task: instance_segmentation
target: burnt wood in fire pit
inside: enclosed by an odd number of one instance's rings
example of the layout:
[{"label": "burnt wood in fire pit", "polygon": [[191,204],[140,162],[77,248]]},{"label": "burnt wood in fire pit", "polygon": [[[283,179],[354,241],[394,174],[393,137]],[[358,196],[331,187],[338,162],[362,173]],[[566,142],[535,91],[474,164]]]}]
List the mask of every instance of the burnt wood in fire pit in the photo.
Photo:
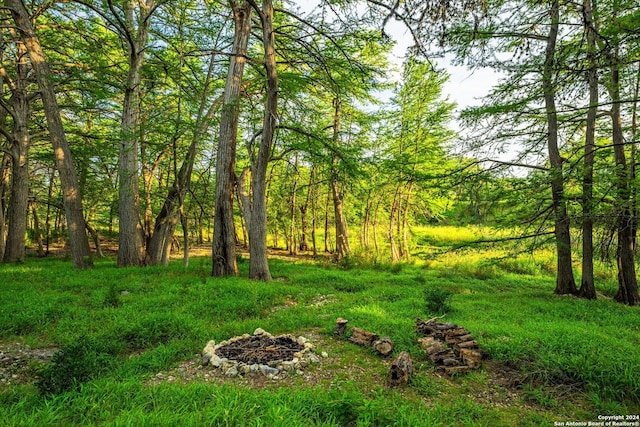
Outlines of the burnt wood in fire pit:
[{"label": "burnt wood in fire pit", "polygon": [[287,336],[279,336],[273,337],[265,334],[263,335],[256,335],[235,341],[220,347],[216,350],[216,354],[222,357],[247,364],[267,364],[273,361],[290,361],[294,359],[294,354],[304,350],[304,346],[299,344],[296,340]]}]

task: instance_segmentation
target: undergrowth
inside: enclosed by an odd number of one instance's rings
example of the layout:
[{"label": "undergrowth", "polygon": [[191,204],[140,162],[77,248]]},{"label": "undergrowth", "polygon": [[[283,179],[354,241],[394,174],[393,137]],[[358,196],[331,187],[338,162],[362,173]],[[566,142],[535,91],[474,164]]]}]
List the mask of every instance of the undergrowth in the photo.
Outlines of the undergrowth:
[{"label": "undergrowth", "polygon": [[[248,263],[240,262],[241,276],[221,279],[202,274],[210,269],[206,258],[193,260],[187,269],[178,261],[166,267],[116,268],[113,260],[98,261],[94,270],[74,271],[68,263],[52,259],[29,259],[22,265],[0,265],[0,344],[19,341],[34,347],[55,346],[60,349],[31,385],[0,386],[0,425],[8,425],[330,425],[514,425],[539,425],[565,419],[595,420],[599,413],[637,413],[640,405],[640,319],[638,308],[623,306],[605,298],[589,301],[553,296],[554,278],[545,272],[544,259],[515,259],[487,265],[472,259],[450,257],[446,262],[387,264],[350,258],[349,265],[317,264],[271,259],[273,282],[265,283],[246,280]],[[254,389],[240,383],[221,384],[201,383],[148,385],[149,378],[197,356],[206,343],[253,331],[257,326],[274,333],[300,333],[313,330],[325,335],[335,366],[360,372],[356,379],[333,377],[308,384],[303,380]],[[437,377],[416,342],[415,318],[446,314],[446,321],[459,323],[469,330],[490,355],[492,364],[504,364],[522,374],[521,400],[511,405],[495,405],[474,397],[487,387],[488,372],[446,380]],[[348,323],[392,338],[397,352],[409,351],[416,363],[415,380],[404,389],[386,390],[383,383],[390,362],[358,347],[335,340],[332,332],[336,317],[349,318]]]}]

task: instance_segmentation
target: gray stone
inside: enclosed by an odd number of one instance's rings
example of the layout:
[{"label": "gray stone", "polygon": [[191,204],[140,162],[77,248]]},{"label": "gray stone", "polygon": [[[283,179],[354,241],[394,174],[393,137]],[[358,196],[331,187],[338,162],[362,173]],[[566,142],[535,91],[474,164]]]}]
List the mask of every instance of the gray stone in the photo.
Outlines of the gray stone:
[{"label": "gray stone", "polygon": [[263,375],[269,377],[270,375],[273,376],[277,375],[279,373],[279,369],[265,365],[260,365],[260,369]]},{"label": "gray stone", "polygon": [[321,360],[320,359],[316,354],[312,353],[308,353],[306,357],[310,364],[316,364],[320,363]]},{"label": "gray stone", "polygon": [[209,353],[205,353],[202,357],[202,365],[205,366],[210,363],[210,361],[213,355]]},{"label": "gray stone", "polygon": [[213,366],[217,368],[221,366],[228,361],[228,359],[219,357],[218,355],[214,354],[213,354],[210,359],[209,363]]},{"label": "gray stone", "polygon": [[237,365],[232,365],[225,371],[225,375],[229,377],[234,377],[238,376],[238,370]]},{"label": "gray stone", "polygon": [[322,357],[324,358],[328,358],[328,353],[323,351],[321,354]]}]

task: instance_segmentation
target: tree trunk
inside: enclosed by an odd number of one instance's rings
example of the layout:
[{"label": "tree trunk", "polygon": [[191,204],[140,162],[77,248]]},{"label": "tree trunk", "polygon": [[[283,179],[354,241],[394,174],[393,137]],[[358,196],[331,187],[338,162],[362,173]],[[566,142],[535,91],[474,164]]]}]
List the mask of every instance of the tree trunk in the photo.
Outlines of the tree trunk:
[{"label": "tree trunk", "polygon": [[315,167],[312,165],[310,173],[309,183],[307,192],[307,196],[304,204],[300,207],[301,231],[301,235],[299,245],[299,251],[309,251],[309,245],[307,237],[307,215],[311,200],[313,192],[314,187],[315,171]]},{"label": "tree trunk", "polygon": [[35,204],[36,203],[31,203],[31,207],[33,220],[34,232],[34,237],[36,241],[37,247],[37,253],[39,257],[44,257],[46,254],[44,249],[39,218],[37,214],[37,210]]},{"label": "tree trunk", "polygon": [[389,216],[389,223],[388,236],[390,245],[391,257],[391,262],[397,262],[400,257],[397,245],[396,236],[394,231],[395,227],[394,219],[396,218],[397,212],[399,208],[399,184],[395,192],[390,211]]},{"label": "tree trunk", "polygon": [[[146,250],[146,261],[147,265],[168,265],[171,240],[177,225],[178,219],[184,217],[179,213],[183,206],[185,196],[190,187],[192,174],[199,143],[207,132],[220,103],[216,101],[211,106],[206,114],[202,116],[202,105],[196,124],[196,129],[184,160],[166,197],[161,210],[156,217],[152,235]],[[185,242],[185,254],[187,254],[187,247]]]},{"label": "tree trunk", "polygon": [[5,249],[2,261],[12,263],[25,261],[25,238],[27,226],[27,222],[29,187],[29,180],[28,155],[31,143],[28,127],[28,123],[30,111],[26,87],[26,78],[27,68],[24,44],[17,43],[19,57],[16,63],[17,76],[11,88],[12,93],[11,100],[11,111],[13,119],[13,129],[9,143],[9,150],[11,154],[11,173],[10,200],[8,212],[8,230]]},{"label": "tree trunk", "polygon": [[330,221],[329,220],[330,216],[329,205],[331,197],[331,192],[327,190],[327,197],[325,201],[325,207],[324,214],[325,212],[324,221],[324,253],[330,253],[331,251],[329,243],[329,225]]},{"label": "tree trunk", "polygon": [[635,218],[631,217],[630,204],[630,194],[629,169],[626,159],[620,105],[621,101],[620,94],[620,85],[618,48],[616,44],[611,59],[611,76],[608,89],[611,98],[612,138],[616,168],[616,184],[617,190],[616,199],[618,219],[617,224],[618,239],[617,250],[618,278],[619,288],[614,300],[629,305],[636,305],[640,300],[636,276],[633,246],[633,234]]},{"label": "tree trunk", "polygon": [[296,152],[295,156],[294,171],[293,170],[294,176],[293,183],[291,191],[290,204],[290,214],[289,235],[288,239],[289,253],[291,255],[296,255],[297,251],[296,244],[296,206],[297,200],[296,196],[298,184],[298,155]]},{"label": "tree trunk", "polygon": [[121,127],[122,137],[119,149],[119,241],[117,265],[121,267],[128,266],[139,266],[144,264],[143,231],[140,223],[139,168],[138,156],[140,148],[140,111],[141,73],[144,60],[144,49],[146,45],[150,23],[150,16],[154,7],[153,0],[139,1],[140,14],[135,31],[134,15],[132,6],[125,1],[126,30],[129,37],[125,37],[128,52],[128,74],[125,89]]},{"label": "tree trunk", "polygon": [[40,91],[50,137],[53,146],[56,165],[60,176],[63,193],[63,200],[73,263],[76,268],[85,268],[93,264],[90,252],[83,213],[81,193],[71,154],[62,123],[59,109],[52,83],[53,79],[39,42],[36,36],[28,13],[23,3],[19,0],[6,0],[5,4],[11,11],[14,20],[19,30],[22,41],[26,47]]},{"label": "tree trunk", "polygon": [[598,80],[596,58],[596,32],[594,27],[591,0],[583,0],[583,9],[584,25],[586,33],[589,68],[586,75],[589,89],[589,108],[587,114],[584,154],[584,170],[582,203],[583,223],[582,227],[583,233],[582,275],[581,286],[578,292],[578,296],[589,299],[596,299],[596,295],[593,266],[593,170],[595,154],[595,131],[597,115],[598,97]]},{"label": "tree trunk", "polygon": [[235,172],[236,143],[240,108],[240,97],[248,44],[251,33],[251,7],[247,1],[237,3],[233,1],[233,10],[235,30],[234,39],[224,94],[218,147],[216,161],[216,184],[214,226],[212,249],[212,276],[238,275],[233,208],[233,192]]},{"label": "tree trunk", "polygon": [[410,256],[409,241],[409,212],[411,200],[411,195],[413,188],[413,184],[408,184],[408,188],[406,190],[406,195],[403,202],[401,211],[402,247],[402,256],[404,260],[408,261]]},{"label": "tree trunk", "polygon": [[[331,180],[331,187],[333,199],[336,242],[336,260],[339,261],[350,254],[351,250],[349,242],[348,229],[346,218],[344,214],[343,201],[343,196],[339,181],[339,172],[336,163],[338,159],[334,159],[332,163]],[[341,102],[338,98],[334,98],[333,103],[334,109],[333,132],[333,140],[335,146],[339,141],[340,119],[340,111]]]},{"label": "tree trunk", "polygon": [[240,205],[242,212],[246,229],[246,232],[249,236],[250,234],[249,228],[251,223],[251,198],[250,193],[247,187],[247,180],[250,175],[250,168],[245,168],[240,175],[237,180],[237,184],[238,196],[240,200]]},{"label": "tree trunk", "polygon": [[[640,92],[640,63],[639,61],[636,76],[636,82],[634,92],[634,100],[632,110],[631,137],[631,155],[630,170],[632,186],[632,193],[631,197],[632,205],[632,214],[633,218],[638,218],[638,185],[636,183],[637,174],[636,170],[637,164],[637,138],[638,134],[637,129],[637,120],[638,104]],[[633,247],[634,253],[637,248],[637,238],[638,222],[636,219],[633,223],[633,229],[632,233],[633,237]]]},{"label": "tree trunk", "polygon": [[10,176],[10,171],[11,157],[8,155],[3,155],[2,161],[0,164],[0,259],[3,259],[6,246],[6,225],[7,201],[7,189],[9,188]]},{"label": "tree trunk", "polygon": [[546,49],[542,83],[544,92],[545,107],[547,118],[548,133],[547,137],[549,157],[551,168],[551,180],[552,200],[555,217],[555,232],[557,259],[557,274],[555,294],[575,294],[577,291],[573,274],[570,231],[570,224],[564,194],[563,162],[558,147],[558,120],[555,102],[554,69],[559,22],[559,0],[553,0],[550,11],[551,20]]},{"label": "tree trunk", "polygon": [[278,79],[275,54],[275,34],[273,28],[273,5],[271,0],[263,0],[260,17],[262,22],[265,67],[267,82],[267,88],[263,126],[260,145],[252,170],[252,184],[253,200],[249,242],[250,254],[249,278],[267,281],[271,279],[267,258],[266,231],[267,220],[266,215],[266,173],[273,143],[275,128],[277,121],[278,87]]}]

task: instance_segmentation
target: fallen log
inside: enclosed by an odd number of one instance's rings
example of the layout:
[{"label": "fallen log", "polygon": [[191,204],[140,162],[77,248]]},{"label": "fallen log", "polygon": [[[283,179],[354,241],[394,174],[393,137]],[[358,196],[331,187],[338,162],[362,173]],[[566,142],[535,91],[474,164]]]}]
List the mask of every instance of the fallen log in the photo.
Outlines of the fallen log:
[{"label": "fallen log", "polygon": [[410,380],[413,373],[413,362],[409,354],[403,351],[399,355],[393,362],[391,366],[388,378],[388,383],[390,386],[394,386],[407,384]]},{"label": "fallen log", "polygon": [[448,374],[463,373],[470,369],[476,369],[481,366],[482,360],[489,354],[484,350],[480,349],[478,341],[474,339],[473,335],[463,327],[452,323],[444,322],[438,322],[436,317],[426,322],[418,318],[416,321],[416,329],[418,333],[425,336],[418,341],[430,360],[435,364],[438,369]]},{"label": "fallen log", "polygon": [[375,341],[379,339],[378,335],[372,332],[368,331],[355,327],[351,328],[352,334],[349,340],[354,343],[359,345],[366,346],[372,346]]},{"label": "fallen log", "polygon": [[392,341],[389,337],[384,337],[380,339],[373,342],[373,348],[379,353],[384,356],[388,355],[393,351],[394,347]]}]

